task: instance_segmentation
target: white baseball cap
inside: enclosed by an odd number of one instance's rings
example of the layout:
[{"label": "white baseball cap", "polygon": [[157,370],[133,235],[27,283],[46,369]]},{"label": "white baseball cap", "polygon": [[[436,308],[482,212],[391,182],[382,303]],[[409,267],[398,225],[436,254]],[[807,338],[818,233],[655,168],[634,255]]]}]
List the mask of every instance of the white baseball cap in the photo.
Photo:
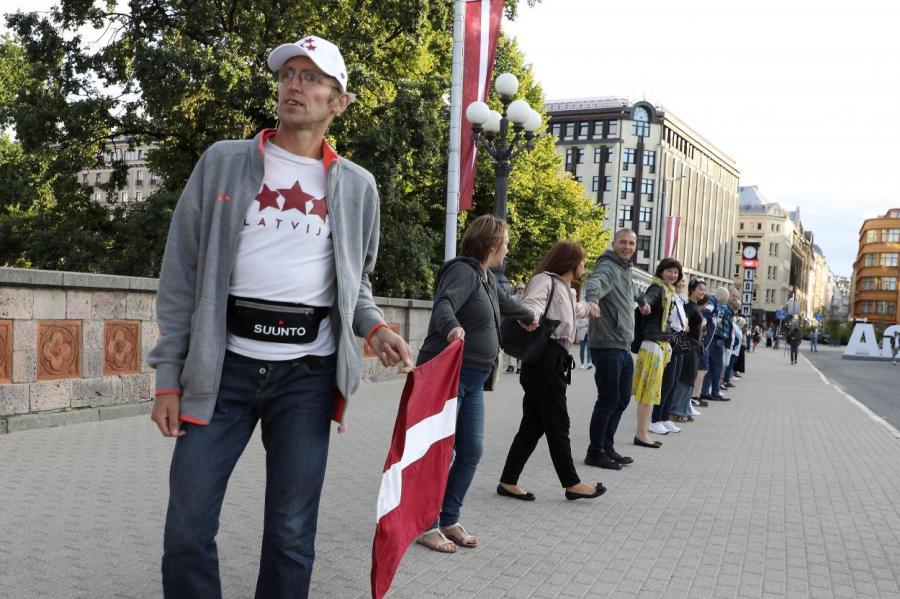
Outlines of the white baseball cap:
[{"label": "white baseball cap", "polygon": [[317,36],[306,36],[293,43],[283,44],[272,50],[268,58],[268,66],[274,72],[278,72],[287,61],[298,56],[305,56],[314,62],[316,66],[326,74],[336,79],[339,83],[343,92],[347,92],[348,75],[344,60],[337,46],[330,42]]}]

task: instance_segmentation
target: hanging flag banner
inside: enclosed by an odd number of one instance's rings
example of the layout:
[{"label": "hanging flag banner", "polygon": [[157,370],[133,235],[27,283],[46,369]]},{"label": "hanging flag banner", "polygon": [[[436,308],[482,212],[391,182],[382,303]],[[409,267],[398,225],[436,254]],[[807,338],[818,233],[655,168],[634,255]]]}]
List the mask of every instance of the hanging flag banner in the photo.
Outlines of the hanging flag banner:
[{"label": "hanging flag banner", "polygon": [[[468,0],[465,5],[463,80],[462,109],[464,114],[466,106],[475,101],[487,101],[489,92],[497,42],[503,10],[503,0]],[[471,126],[466,120],[461,126],[459,210],[471,210],[477,152],[471,133]]]},{"label": "hanging flag banner", "polygon": [[674,253],[678,237],[681,219],[679,216],[668,216],[666,223],[664,237],[664,257],[672,257]]},{"label": "hanging flag banner", "polygon": [[443,499],[453,452],[457,411],[457,396],[464,343],[457,339],[439,355],[409,373],[401,398],[391,443],[385,465],[377,503],[377,521],[372,550],[371,587],[373,599],[380,599],[388,590],[404,553],[416,537],[431,527],[438,517]]}]

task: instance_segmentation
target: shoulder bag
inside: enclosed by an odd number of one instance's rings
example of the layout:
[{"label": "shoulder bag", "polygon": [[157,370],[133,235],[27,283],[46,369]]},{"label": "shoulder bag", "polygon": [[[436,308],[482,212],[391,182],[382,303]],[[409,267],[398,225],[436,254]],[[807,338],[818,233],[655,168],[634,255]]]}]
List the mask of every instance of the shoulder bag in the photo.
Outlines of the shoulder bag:
[{"label": "shoulder bag", "polygon": [[501,346],[506,353],[527,363],[535,363],[539,360],[553,332],[557,328],[561,321],[547,318],[548,311],[555,293],[556,283],[551,274],[551,288],[544,311],[540,318],[538,327],[530,332],[521,327],[518,321],[510,317],[503,318],[500,329],[501,335]]}]

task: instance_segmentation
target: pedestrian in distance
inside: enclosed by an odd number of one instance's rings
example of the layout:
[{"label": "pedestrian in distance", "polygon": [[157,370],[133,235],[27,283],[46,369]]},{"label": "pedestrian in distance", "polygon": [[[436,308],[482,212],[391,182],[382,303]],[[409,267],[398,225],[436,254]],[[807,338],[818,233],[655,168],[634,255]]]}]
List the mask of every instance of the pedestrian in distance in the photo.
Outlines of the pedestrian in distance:
[{"label": "pedestrian in distance", "polygon": [[896,365],[896,358],[897,354],[900,349],[900,331],[895,331],[893,335],[890,338],[890,343],[892,356],[891,361],[894,366]]},{"label": "pedestrian in distance", "polygon": [[[502,352],[505,358],[504,364],[505,368],[505,373],[510,374],[514,373],[519,374],[521,366],[521,361],[505,352]],[[519,281],[514,287],[515,297],[520,301],[524,298],[525,286],[523,282]]]},{"label": "pedestrian in distance", "polygon": [[799,347],[802,342],[802,334],[799,328],[794,324],[789,331],[786,338],[790,351],[790,363],[793,365],[797,364]]},{"label": "pedestrian in distance", "polygon": [[[362,358],[357,336],[365,338],[385,366],[413,367],[409,345],[389,328],[373,300],[369,278],[376,262],[379,240],[379,204],[375,181],[368,171],[335,153],[325,140],[328,127],[354,100],[347,88],[347,69],[338,47],[322,38],[311,36],[275,48],[267,59],[277,85],[278,128],[261,131],[253,140],[217,142],[201,156],[175,208],[165,250],[157,297],[159,341],[147,360],[156,370],[156,396],[151,417],[164,436],[176,439],[171,463],[162,566],[163,596],[215,599],[222,595],[215,538],[227,482],[259,422],[266,456],[265,505],[256,598],[307,597],[314,560],[318,509],[324,478],[332,417],[344,424],[346,400],[359,386]],[[297,226],[276,226],[285,220]]]},{"label": "pedestrian in distance", "polygon": [[636,432],[634,438],[634,444],[642,447],[659,448],[662,444],[651,437],[649,429],[652,408],[660,403],[665,369],[672,356],[670,341],[669,317],[674,304],[675,287],[683,277],[682,265],[676,259],[664,258],[657,266],[652,282],[644,294],[644,299],[650,307],[650,313],[643,317],[637,326],[642,332],[632,385],[632,394],[637,404]]},{"label": "pedestrian in distance", "polygon": [[591,359],[588,335],[589,325],[589,318],[579,318],[576,323],[577,330],[576,341],[579,345],[579,351],[580,365],[582,369],[591,369],[593,366]]},{"label": "pedestrian in distance", "polygon": [[810,351],[817,353],[818,351],[817,347],[819,338],[818,328],[814,327],[810,333]]},{"label": "pedestrian in distance", "polygon": [[417,358],[417,366],[435,357],[456,339],[465,339],[457,398],[458,403],[453,456],[439,518],[430,529],[418,537],[417,542],[433,550],[452,554],[458,547],[476,547],[479,541],[460,524],[461,508],[483,452],[484,428],[484,387],[497,364],[500,347],[500,316],[511,316],[531,330],[537,327],[537,317],[514,296],[509,296],[498,284],[491,270],[501,265],[508,251],[508,229],[505,222],[493,215],[481,215],[469,225],[462,239],[460,256],[445,263],[438,272],[433,308],[427,334]]},{"label": "pedestrian in distance", "polygon": [[600,256],[585,287],[584,299],[595,308],[598,316],[590,320],[588,335],[597,393],[589,428],[590,441],[584,461],[586,465],[610,469],[619,469],[633,462],[632,457],[620,455],[614,448],[614,439],[622,414],[629,404],[634,367],[630,349],[634,337],[635,301],[640,307],[641,313],[650,313],[641,293],[635,290],[632,278],[632,258],[636,248],[637,236],[631,229],[620,229],[615,233],[611,248]]},{"label": "pedestrian in distance", "polygon": [[500,495],[523,500],[534,500],[534,495],[519,486],[519,477],[542,435],[546,438],[554,468],[568,500],[600,497],[606,490],[602,483],[591,484],[581,481],[573,464],[569,437],[570,421],[566,404],[566,392],[574,365],[570,350],[575,338],[577,317],[596,316],[596,307],[577,301],[576,293],[570,286],[584,275],[584,251],[576,242],[562,241],[556,243],[544,257],[527,287],[524,303],[537,314],[543,314],[546,309],[546,319],[559,321],[538,360],[523,363],[520,381],[524,391],[522,417],[519,428],[509,450],[496,492]]}]

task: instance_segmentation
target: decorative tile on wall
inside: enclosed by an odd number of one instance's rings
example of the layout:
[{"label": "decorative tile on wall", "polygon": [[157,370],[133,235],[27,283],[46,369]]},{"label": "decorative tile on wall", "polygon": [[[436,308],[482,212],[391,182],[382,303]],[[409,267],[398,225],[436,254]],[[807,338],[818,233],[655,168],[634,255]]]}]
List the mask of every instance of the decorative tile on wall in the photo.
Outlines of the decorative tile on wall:
[{"label": "decorative tile on wall", "polygon": [[103,370],[104,376],[138,373],[140,369],[141,357],[140,358],[141,342],[140,321],[109,320],[104,323]]},{"label": "decorative tile on wall", "polygon": [[0,320],[0,384],[11,382],[13,341],[12,335],[13,329],[13,320]]},{"label": "decorative tile on wall", "polygon": [[[366,342],[364,342],[363,356],[367,358],[377,357],[376,353],[370,345]],[[389,323],[388,326],[390,329],[399,335],[400,333],[400,323]]]},{"label": "decorative tile on wall", "polygon": [[80,320],[48,320],[38,322],[37,347],[37,380],[54,380],[70,378],[80,377],[81,348],[82,338]]}]

